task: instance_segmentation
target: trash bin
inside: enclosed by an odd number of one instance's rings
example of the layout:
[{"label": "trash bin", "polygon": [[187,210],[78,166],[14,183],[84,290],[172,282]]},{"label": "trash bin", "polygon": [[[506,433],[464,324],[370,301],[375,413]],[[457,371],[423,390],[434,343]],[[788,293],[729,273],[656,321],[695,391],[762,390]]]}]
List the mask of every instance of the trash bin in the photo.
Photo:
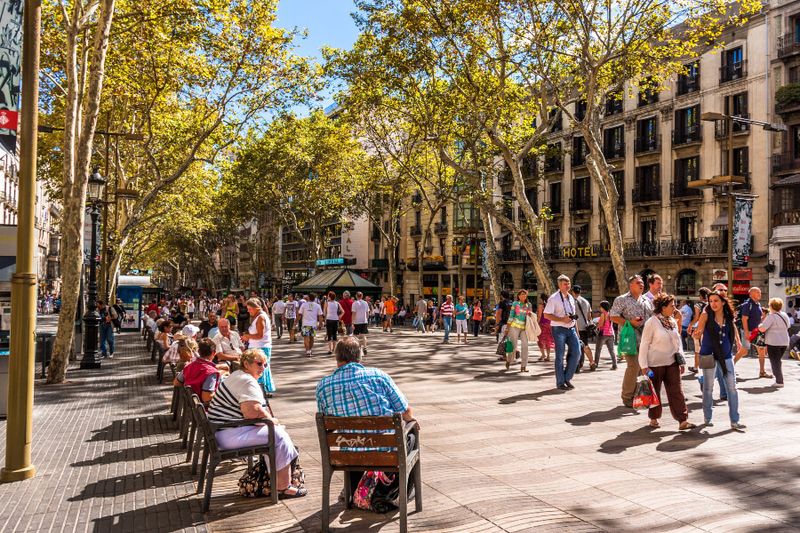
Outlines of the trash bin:
[{"label": "trash bin", "polygon": [[52,355],[55,336],[53,333],[36,333],[36,338],[35,359],[37,363],[41,361],[41,378],[46,378],[46,370]]}]

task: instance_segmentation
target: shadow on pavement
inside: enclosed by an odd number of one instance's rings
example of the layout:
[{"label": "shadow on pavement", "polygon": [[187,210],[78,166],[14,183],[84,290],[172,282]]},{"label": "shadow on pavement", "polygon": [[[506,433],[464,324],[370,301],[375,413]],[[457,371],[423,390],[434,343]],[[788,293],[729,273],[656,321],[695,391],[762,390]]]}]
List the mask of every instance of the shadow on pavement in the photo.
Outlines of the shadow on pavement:
[{"label": "shadow on pavement", "polygon": [[770,386],[765,386],[763,387],[750,387],[738,388],[739,392],[740,391],[746,392],[750,394],[763,394],[773,392],[780,390],[776,387]]},{"label": "shadow on pavement", "polygon": [[511,404],[516,403],[519,401],[539,401],[542,397],[562,395],[567,392],[556,388],[554,388],[534,393],[518,395],[500,399],[498,403],[503,404]]},{"label": "shadow on pavement", "polygon": [[617,406],[609,410],[603,411],[594,411],[578,417],[566,419],[564,421],[575,426],[587,426],[593,423],[605,422],[622,418],[629,416],[634,416],[638,414],[638,411],[632,409],[624,406]]},{"label": "shadow on pavement", "polygon": [[166,532],[181,531],[191,528],[204,526],[204,519],[199,500],[195,499],[194,501],[175,500],[103,517],[92,520],[91,529],[92,533],[123,533],[143,531],[161,531]]},{"label": "shadow on pavement", "polygon": [[69,465],[73,467],[82,467],[95,465],[110,464],[129,461],[134,461],[156,456],[178,454],[185,454],[181,447],[181,441],[177,440],[172,442],[145,445],[137,447],[106,451],[103,455],[92,459],[75,462]]},{"label": "shadow on pavement", "polygon": [[[130,494],[153,488],[167,487],[187,483],[193,483],[190,463],[184,463],[179,465],[162,467],[158,469],[146,471],[139,471],[128,474],[95,481],[87,484],[80,493],[67,499],[69,502],[88,500],[99,497],[114,497],[123,494]],[[217,475],[222,475],[225,473],[221,467]]]},{"label": "shadow on pavement", "polygon": [[170,414],[162,414],[146,417],[139,417],[113,421],[110,425],[98,430],[93,431],[94,435],[89,439],[91,442],[104,441],[115,441],[139,438],[175,432],[176,428],[176,424],[172,419]]}]

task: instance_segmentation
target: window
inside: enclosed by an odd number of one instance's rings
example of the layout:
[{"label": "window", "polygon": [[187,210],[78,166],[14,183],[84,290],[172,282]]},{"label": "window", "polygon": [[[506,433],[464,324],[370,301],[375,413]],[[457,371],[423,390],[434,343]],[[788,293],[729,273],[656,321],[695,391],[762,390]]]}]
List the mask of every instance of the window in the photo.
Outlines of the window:
[{"label": "window", "polygon": [[557,228],[552,228],[548,230],[548,242],[549,248],[554,249],[560,248],[561,242],[561,230]]},{"label": "window", "polygon": [[616,127],[607,129],[604,132],[604,151],[605,157],[609,159],[625,157],[624,126],[621,125]]},{"label": "window", "polygon": [[522,175],[523,180],[535,179],[537,174],[537,169],[536,158],[533,156],[528,155],[522,159],[521,169]]},{"label": "window", "polygon": [[562,114],[560,110],[554,108],[549,111],[549,120],[551,121],[551,125],[550,132],[555,132],[562,131]]},{"label": "window", "polygon": [[446,243],[445,239],[439,239],[439,253],[442,257],[446,256]]},{"label": "window", "polygon": [[446,206],[442,206],[440,213],[440,222],[443,226],[447,224],[448,213],[447,208]]},{"label": "window", "polygon": [[682,244],[694,242],[697,238],[697,233],[698,225],[696,213],[682,213],[679,217],[679,237]]},{"label": "window", "polygon": [[688,183],[699,179],[699,155],[694,157],[679,159],[675,160],[675,171],[673,187],[673,197],[702,196],[702,191],[699,189],[689,188]]},{"label": "window", "polygon": [[552,144],[548,144],[546,151],[545,162],[545,172],[558,171],[563,170],[563,159],[561,151],[561,143],[554,143]]},{"label": "window", "polygon": [[575,230],[575,240],[574,245],[579,247],[583,247],[588,246],[589,242],[589,228],[588,224],[583,224],[576,227]]},{"label": "window", "polygon": [[605,115],[610,116],[624,112],[623,111],[623,92],[616,92],[608,95],[606,100],[605,109]]},{"label": "window", "polygon": [[585,142],[583,137],[575,136],[577,137],[573,137],[573,142],[572,165],[575,166],[581,166],[585,164],[586,156],[588,152],[588,148]]},{"label": "window", "polygon": [[[733,149],[733,175],[745,176],[745,177],[749,175],[749,151],[748,147],[742,147]],[[723,174],[728,174],[728,150],[723,151],[724,156],[723,163]]]},{"label": "window", "polygon": [[795,247],[784,248],[781,253],[782,262],[781,263],[780,275],[783,277],[796,277],[800,276],[800,246],[793,246]]},{"label": "window", "polygon": [[538,211],[538,190],[534,187],[530,187],[525,190],[525,194],[526,198],[531,206],[535,212]]},{"label": "window", "polygon": [[636,152],[639,153],[649,152],[657,150],[659,145],[658,139],[656,116],[637,121],[636,132],[637,132],[636,145]]},{"label": "window", "polygon": [[780,187],[775,190],[776,200],[776,206],[778,211],[796,211],[800,210],[800,191],[796,190],[792,187]]},{"label": "window", "polygon": [[725,82],[740,79],[746,76],[745,63],[743,56],[743,50],[741,46],[725,51],[722,56],[723,64],[722,62],[720,82]]},{"label": "window", "polygon": [[700,106],[696,105],[691,107],[686,108],[675,111],[675,126],[673,142],[676,145],[698,142],[702,140],[701,134],[702,130],[699,125],[700,111]]},{"label": "window", "polygon": [[792,155],[794,160],[800,159],[800,126],[794,125],[796,126],[791,126]]},{"label": "window", "polygon": [[591,209],[591,197],[590,182],[588,177],[573,179],[573,194],[571,204],[571,210],[587,210]]},{"label": "window", "polygon": [[657,240],[657,222],[655,217],[648,217],[640,219],[640,239],[643,244],[654,244]]},{"label": "window", "polygon": [[[747,92],[743,92],[732,95],[726,97],[724,101],[724,109],[726,114],[745,118],[749,118],[748,107],[748,96]],[[733,125],[734,134],[749,130],[749,124],[734,122]],[[726,121],[720,121],[722,135],[727,135],[726,126]]]},{"label": "window", "polygon": [[552,213],[556,214],[560,214],[562,209],[561,206],[562,202],[561,193],[561,182],[551,182],[549,185],[549,192],[550,208]]},{"label": "window", "polygon": [[586,115],[587,108],[587,104],[586,100],[581,100],[575,104],[575,117],[577,121],[582,122]]},{"label": "window", "polygon": [[640,107],[658,102],[659,98],[657,85],[653,78],[647,78],[642,81],[639,91],[639,98],[638,103]]},{"label": "window", "polygon": [[695,295],[698,288],[697,285],[697,272],[692,269],[684,269],[679,272],[677,276],[676,287],[676,293],[680,295],[693,296]]},{"label": "window", "polygon": [[658,201],[661,199],[660,182],[660,171],[658,163],[653,165],[642,166],[636,168],[636,180],[633,192],[633,203]]},{"label": "window", "polygon": [[685,72],[679,75],[677,86],[677,94],[682,95],[697,91],[700,89],[700,69],[699,62],[696,61],[685,66]]},{"label": "window", "polygon": [[620,170],[612,173],[612,174],[619,197],[618,202],[619,206],[625,206],[625,188],[624,171]]}]

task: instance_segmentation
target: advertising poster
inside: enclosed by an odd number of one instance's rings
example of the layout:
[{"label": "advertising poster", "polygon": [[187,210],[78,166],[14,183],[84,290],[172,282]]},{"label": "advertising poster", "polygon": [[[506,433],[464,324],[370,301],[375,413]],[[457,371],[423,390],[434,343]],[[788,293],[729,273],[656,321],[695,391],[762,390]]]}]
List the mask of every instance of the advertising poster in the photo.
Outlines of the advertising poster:
[{"label": "advertising poster", "polygon": [[733,243],[733,264],[736,266],[744,266],[748,263],[751,253],[752,218],[753,200],[746,198],[736,198],[734,212]]},{"label": "advertising poster", "polygon": [[0,5],[3,9],[0,13],[0,141],[7,151],[14,153],[16,149],[16,133],[17,129],[20,93],[22,32],[22,14],[23,4],[22,0],[0,0]]}]

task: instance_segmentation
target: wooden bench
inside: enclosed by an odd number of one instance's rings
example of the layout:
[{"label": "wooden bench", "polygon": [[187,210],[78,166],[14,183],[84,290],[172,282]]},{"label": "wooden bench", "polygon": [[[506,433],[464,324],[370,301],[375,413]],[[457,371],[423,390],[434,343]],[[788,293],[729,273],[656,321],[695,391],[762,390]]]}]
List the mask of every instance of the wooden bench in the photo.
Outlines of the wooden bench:
[{"label": "wooden bench", "polygon": [[[196,445],[198,445],[201,439],[205,442],[198,486],[198,493],[205,491],[203,503],[203,512],[207,512],[210,506],[213,481],[217,467],[222,461],[240,458],[249,458],[260,455],[267,455],[269,464],[271,500],[274,504],[278,503],[277,473],[275,449],[275,428],[272,419],[263,418],[255,419],[247,419],[224,424],[210,424],[205,409],[200,402],[194,404],[195,422],[199,434]],[[269,427],[268,444],[251,447],[221,450],[216,442],[215,435],[218,430],[229,428],[254,425],[263,424]]]},{"label": "wooden bench", "polygon": [[[316,419],[322,457],[323,482],[322,493],[322,532],[328,532],[330,520],[330,487],[333,471],[344,471],[345,505],[350,508],[354,489],[351,485],[348,473],[352,471],[374,471],[397,472],[399,477],[399,495],[400,527],[401,533],[407,533],[408,496],[409,478],[413,473],[413,482],[415,490],[415,512],[422,512],[422,490],[419,442],[419,428],[416,422],[404,423],[400,414],[378,417],[342,417],[328,416],[318,413]],[[360,451],[340,450],[344,448],[393,448],[392,452],[376,450]],[[408,434],[414,432],[416,449],[408,451],[407,440]]]}]

